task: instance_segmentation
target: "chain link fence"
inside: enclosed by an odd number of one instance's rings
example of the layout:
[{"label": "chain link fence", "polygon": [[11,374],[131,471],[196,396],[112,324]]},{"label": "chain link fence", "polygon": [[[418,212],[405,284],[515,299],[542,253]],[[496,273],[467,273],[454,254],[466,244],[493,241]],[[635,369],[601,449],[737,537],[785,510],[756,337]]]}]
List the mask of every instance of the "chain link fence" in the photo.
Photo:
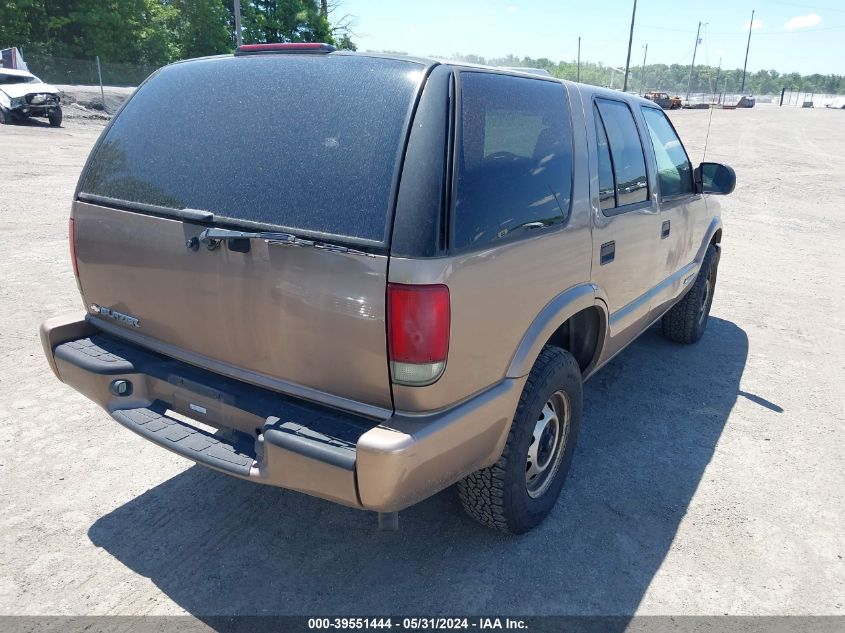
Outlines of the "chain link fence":
[{"label": "chain link fence", "polygon": [[[782,105],[794,107],[823,107],[827,106],[836,107],[843,107],[839,104],[845,104],[845,99],[842,95],[824,94],[809,92],[792,91],[786,90],[783,94]],[[781,98],[779,94],[774,102],[780,104]]]},{"label": "chain link fence", "polygon": [[[845,99],[842,95],[822,94],[813,92],[793,91],[786,90],[781,104],[781,94],[769,95],[753,95],[755,105],[764,104],[787,107],[840,107],[845,106]],[[692,93],[687,103],[691,106],[700,107],[707,107],[712,104],[716,104],[730,107],[739,105],[744,96],[740,93],[715,94],[711,93]]]},{"label": "chain link fence", "polygon": [[99,73],[96,58],[88,59],[75,59],[36,54],[25,54],[24,58],[30,71],[47,83],[65,85],[100,86],[100,72],[102,76],[102,85],[120,87],[134,87],[138,85],[159,67],[158,66],[137,64],[108,62],[101,59]]}]

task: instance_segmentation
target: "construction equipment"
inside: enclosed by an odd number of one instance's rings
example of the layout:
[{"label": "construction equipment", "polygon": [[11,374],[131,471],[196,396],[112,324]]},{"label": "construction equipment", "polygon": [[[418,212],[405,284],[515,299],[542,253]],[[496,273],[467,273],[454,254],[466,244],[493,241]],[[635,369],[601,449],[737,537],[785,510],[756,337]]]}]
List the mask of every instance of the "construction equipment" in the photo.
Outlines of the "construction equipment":
[{"label": "construction equipment", "polygon": [[678,96],[670,97],[667,93],[661,92],[656,92],[652,91],[644,94],[644,98],[648,99],[658,104],[661,108],[670,110],[675,109],[680,109],[682,106],[682,99]]}]

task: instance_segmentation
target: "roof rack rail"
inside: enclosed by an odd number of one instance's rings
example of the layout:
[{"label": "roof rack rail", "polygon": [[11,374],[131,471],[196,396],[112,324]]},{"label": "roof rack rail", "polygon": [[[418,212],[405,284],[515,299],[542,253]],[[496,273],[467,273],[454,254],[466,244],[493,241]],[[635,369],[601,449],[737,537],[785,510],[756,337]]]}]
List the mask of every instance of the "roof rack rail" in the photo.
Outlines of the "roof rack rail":
[{"label": "roof rack rail", "polygon": [[528,67],[500,67],[506,70],[510,70],[522,72],[530,74],[538,75],[543,76],[551,76],[551,74],[548,70],[544,69]]}]

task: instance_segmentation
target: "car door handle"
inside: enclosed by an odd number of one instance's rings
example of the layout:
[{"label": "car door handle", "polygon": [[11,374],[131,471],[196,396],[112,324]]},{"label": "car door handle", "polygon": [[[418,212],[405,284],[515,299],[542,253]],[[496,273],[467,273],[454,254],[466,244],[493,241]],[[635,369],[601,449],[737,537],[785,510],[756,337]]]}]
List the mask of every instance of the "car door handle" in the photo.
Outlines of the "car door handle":
[{"label": "car door handle", "polygon": [[670,234],[670,221],[668,220],[662,223],[661,235],[661,239],[663,239],[667,238]]},{"label": "car door handle", "polygon": [[601,245],[600,250],[600,265],[604,265],[613,261],[615,257],[615,241],[611,241]]}]

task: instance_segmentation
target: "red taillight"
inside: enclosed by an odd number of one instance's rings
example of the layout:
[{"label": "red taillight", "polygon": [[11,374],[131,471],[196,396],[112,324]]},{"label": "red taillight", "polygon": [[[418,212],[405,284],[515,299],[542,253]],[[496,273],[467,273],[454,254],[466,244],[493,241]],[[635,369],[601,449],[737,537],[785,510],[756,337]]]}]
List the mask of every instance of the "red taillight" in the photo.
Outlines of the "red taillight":
[{"label": "red taillight", "polygon": [[444,285],[407,285],[389,283],[387,296],[388,310],[388,347],[392,379],[395,383],[419,386],[434,383],[442,373],[448,355],[450,326],[450,300],[448,287]]},{"label": "red taillight", "polygon": [[76,254],[75,241],[75,237],[74,218],[69,218],[69,230],[68,234],[70,253],[74,275],[78,280],[79,276]]}]

